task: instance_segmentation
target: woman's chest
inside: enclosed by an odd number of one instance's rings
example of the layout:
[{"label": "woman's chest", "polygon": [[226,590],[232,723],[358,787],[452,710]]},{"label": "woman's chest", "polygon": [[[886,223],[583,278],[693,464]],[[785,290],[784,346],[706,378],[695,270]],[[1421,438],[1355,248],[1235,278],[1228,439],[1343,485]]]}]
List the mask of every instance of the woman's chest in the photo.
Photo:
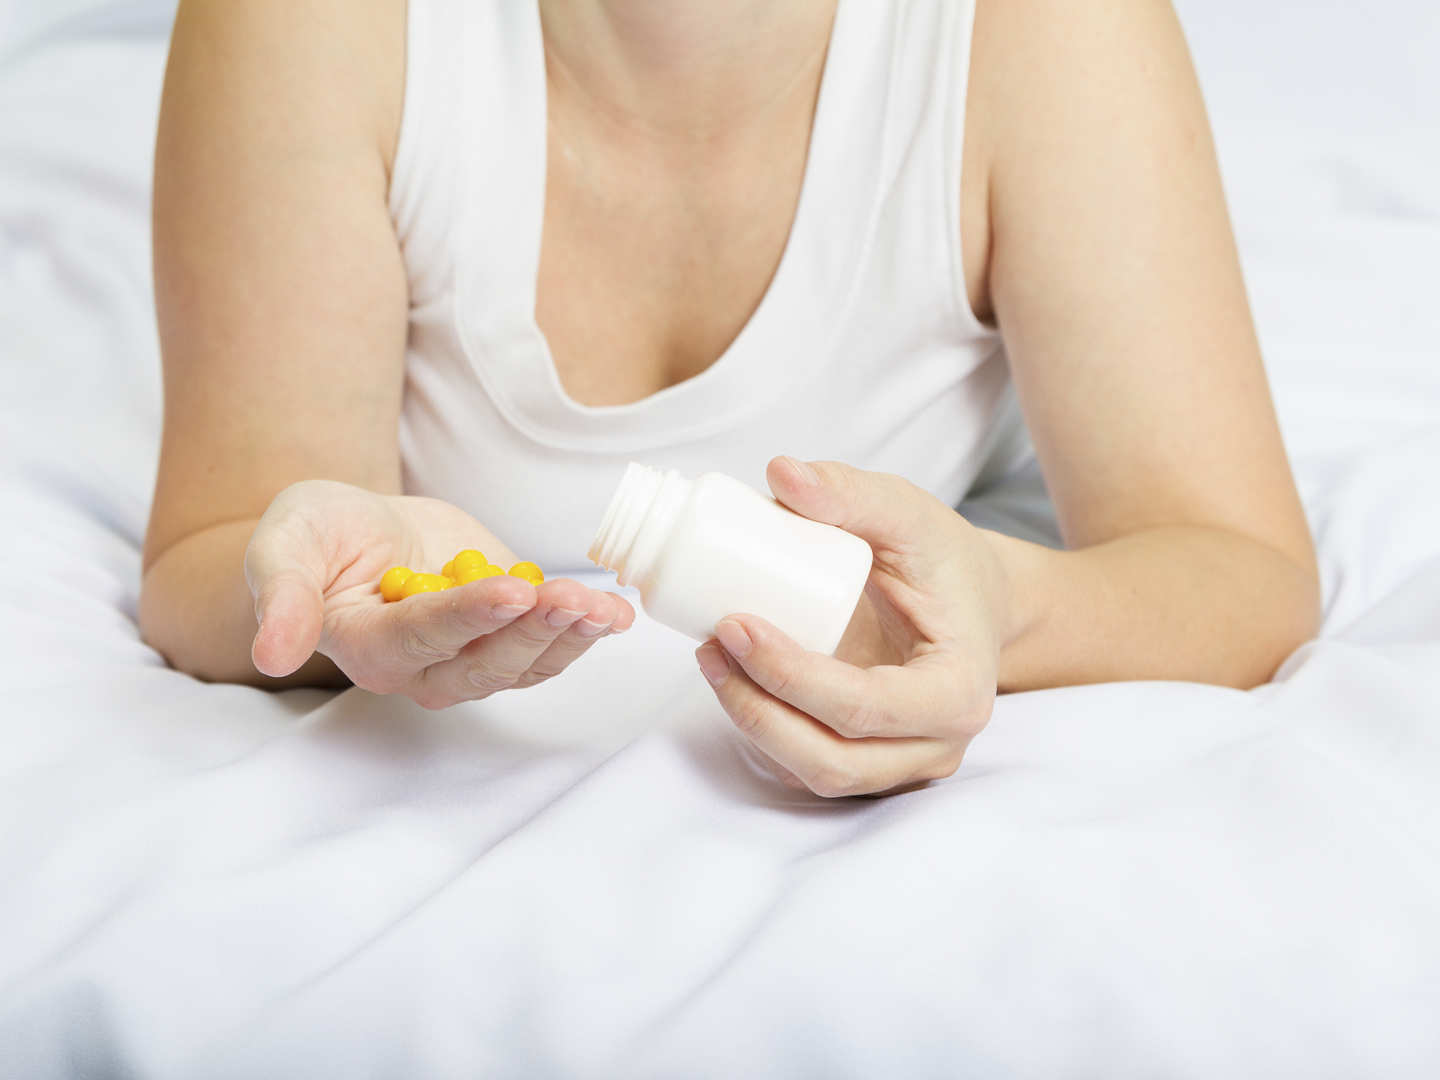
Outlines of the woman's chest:
[{"label": "woman's chest", "polygon": [[536,320],[547,339],[562,386],[572,399],[587,406],[633,403],[703,372],[723,354],[753,316],[773,280],[792,230],[804,176],[814,102],[814,91],[789,106],[718,135],[676,136],[634,131],[567,108],[561,95],[551,94],[543,228],[536,288]]}]

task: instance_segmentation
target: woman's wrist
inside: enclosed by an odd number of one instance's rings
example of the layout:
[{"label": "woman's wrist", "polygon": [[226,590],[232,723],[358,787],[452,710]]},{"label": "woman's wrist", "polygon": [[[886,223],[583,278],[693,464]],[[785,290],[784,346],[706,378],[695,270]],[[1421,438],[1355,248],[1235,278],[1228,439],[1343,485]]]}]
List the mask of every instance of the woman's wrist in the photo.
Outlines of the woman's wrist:
[{"label": "woman's wrist", "polygon": [[172,543],[155,558],[144,574],[137,614],[142,639],[163,656],[172,667],[206,681],[242,683],[272,689],[311,683],[312,678],[332,682],[338,673],[317,663],[283,681],[268,678],[255,669],[249,653],[256,627],[253,597],[243,575],[243,556],[256,523],[252,520],[229,522],[207,528]]},{"label": "woman's wrist", "polygon": [[997,677],[998,688],[1003,691],[1014,688],[1016,655],[1024,651],[1023,645],[1046,615],[1042,598],[1047,594],[1043,580],[1055,571],[1050,562],[1062,554],[997,532],[976,528],[973,533],[990,567],[987,592],[999,654]]},{"label": "woman's wrist", "polygon": [[1146,530],[1077,551],[1057,551],[991,532],[980,533],[997,555],[1008,582],[1009,605],[996,616],[1002,644],[997,685],[1004,692],[1117,680],[1176,679],[1248,688],[1265,681],[1286,655],[1315,632],[1318,590],[1312,573],[1269,546],[1238,533],[1200,527],[1176,526]]}]

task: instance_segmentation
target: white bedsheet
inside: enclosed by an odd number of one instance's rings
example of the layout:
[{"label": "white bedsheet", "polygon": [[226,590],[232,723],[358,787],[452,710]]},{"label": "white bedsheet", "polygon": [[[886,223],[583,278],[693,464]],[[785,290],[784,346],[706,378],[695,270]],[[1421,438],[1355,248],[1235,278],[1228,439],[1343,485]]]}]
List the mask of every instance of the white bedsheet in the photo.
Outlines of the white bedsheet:
[{"label": "white bedsheet", "polygon": [[1320,545],[1327,603],[1324,636],[1292,656],[1275,683],[1250,694],[1176,682],[1107,685],[1007,696],[955,779],[893,799],[822,803],[771,783],[714,705],[683,639],[647,623],[545,687],[435,714],[358,691],[280,693],[201,684],[165,668],[134,630],[139,547],[155,456],[159,386],[148,282],[148,165],[168,14],[166,3],[0,2],[0,1077],[1433,1077],[1440,1074],[1440,113],[1440,10],[1427,3],[1186,0],[1181,6],[1210,102],[1281,417]]}]

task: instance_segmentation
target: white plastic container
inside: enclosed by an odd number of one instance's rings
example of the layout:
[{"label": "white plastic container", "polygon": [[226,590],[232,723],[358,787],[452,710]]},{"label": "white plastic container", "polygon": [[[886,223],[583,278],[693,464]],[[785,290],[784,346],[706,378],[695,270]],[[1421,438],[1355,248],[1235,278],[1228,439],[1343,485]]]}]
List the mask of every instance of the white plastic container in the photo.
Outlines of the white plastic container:
[{"label": "white plastic container", "polygon": [[854,611],[872,566],[872,551],[865,541],[836,527],[801,517],[771,498],[723,474],[711,471],[690,482],[673,469],[666,474],[631,462],[592,543],[588,557],[602,567],[617,571],[618,584],[638,587],[645,611],[654,619],[701,642],[713,638],[715,624],[728,615],[745,613],[764,618],[809,650],[833,655]]}]

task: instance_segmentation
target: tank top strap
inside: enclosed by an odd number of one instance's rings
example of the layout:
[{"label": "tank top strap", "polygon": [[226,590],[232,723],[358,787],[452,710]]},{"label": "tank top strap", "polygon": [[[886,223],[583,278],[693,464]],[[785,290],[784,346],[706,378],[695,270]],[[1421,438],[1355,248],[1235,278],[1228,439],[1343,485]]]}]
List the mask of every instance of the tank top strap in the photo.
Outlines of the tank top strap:
[{"label": "tank top strap", "polygon": [[522,276],[528,261],[538,266],[538,250],[527,260],[534,224],[543,218],[546,139],[545,66],[538,11],[533,0],[409,0],[406,87],[401,129],[390,185],[390,207],[409,275],[412,306],[425,308],[455,293],[462,265],[477,293],[469,306],[522,313],[534,285]]}]

